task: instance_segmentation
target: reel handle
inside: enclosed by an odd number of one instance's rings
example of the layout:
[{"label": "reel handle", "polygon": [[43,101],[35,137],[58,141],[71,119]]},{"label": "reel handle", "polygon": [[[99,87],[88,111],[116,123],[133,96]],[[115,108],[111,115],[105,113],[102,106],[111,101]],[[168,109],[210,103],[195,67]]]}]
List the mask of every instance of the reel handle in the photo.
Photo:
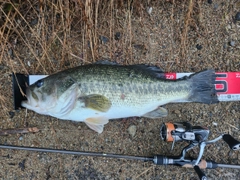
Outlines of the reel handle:
[{"label": "reel handle", "polygon": [[207,180],[207,178],[203,171],[200,169],[198,165],[195,165],[194,168],[195,171],[198,175],[200,180]]},{"label": "reel handle", "polygon": [[235,139],[230,135],[228,134],[224,134],[222,137],[223,139],[229,146],[232,150],[239,150],[240,148],[240,142]]}]

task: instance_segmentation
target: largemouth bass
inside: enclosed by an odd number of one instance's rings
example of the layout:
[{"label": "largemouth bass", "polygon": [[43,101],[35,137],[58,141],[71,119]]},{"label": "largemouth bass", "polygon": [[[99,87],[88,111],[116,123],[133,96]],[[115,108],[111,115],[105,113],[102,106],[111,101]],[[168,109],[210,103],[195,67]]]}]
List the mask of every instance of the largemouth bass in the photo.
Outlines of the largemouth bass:
[{"label": "largemouth bass", "polygon": [[136,116],[140,117],[153,118],[165,117],[168,113],[166,109],[159,106],[180,100],[210,104],[218,102],[214,85],[215,77],[214,70],[207,70],[196,73],[190,76],[177,80],[168,80],[163,78],[163,73],[159,68],[142,65],[133,65],[127,66],[108,64],[92,64],[77,67],[65,70],[49,76],[38,81],[34,84],[29,86],[26,91],[27,101],[22,101],[22,106],[41,114],[48,115],[61,119],[85,122],[90,128],[100,133],[102,132],[105,124],[107,124],[109,119],[116,119]]}]

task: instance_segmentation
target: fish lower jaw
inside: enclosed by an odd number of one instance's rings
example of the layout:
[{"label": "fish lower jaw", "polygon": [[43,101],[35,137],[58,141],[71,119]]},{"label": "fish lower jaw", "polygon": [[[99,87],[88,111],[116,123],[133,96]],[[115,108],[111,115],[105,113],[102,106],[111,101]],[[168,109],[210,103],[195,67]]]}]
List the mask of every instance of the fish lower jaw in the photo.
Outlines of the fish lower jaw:
[{"label": "fish lower jaw", "polygon": [[28,101],[22,101],[21,104],[22,107],[29,109],[31,109],[32,106],[30,105]]},{"label": "fish lower jaw", "polygon": [[42,109],[38,106],[36,105],[37,106],[30,105],[30,104],[23,101],[21,104],[21,106],[25,108],[33,111],[40,114],[47,115],[48,115],[47,111]]}]

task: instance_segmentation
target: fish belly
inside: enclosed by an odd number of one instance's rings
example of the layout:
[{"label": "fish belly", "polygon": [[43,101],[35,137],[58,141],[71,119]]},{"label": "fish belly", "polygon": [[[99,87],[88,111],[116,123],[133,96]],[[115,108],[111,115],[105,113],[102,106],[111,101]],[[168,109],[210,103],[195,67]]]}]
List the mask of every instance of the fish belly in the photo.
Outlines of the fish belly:
[{"label": "fish belly", "polygon": [[115,104],[106,112],[100,112],[96,110],[91,109],[82,107],[82,104],[77,104],[73,110],[67,114],[63,116],[56,117],[60,119],[67,120],[82,122],[89,118],[96,118],[103,117],[107,119],[115,119],[131,117],[136,117],[134,116],[140,117],[147,113],[152,111],[164,104],[166,104],[174,100],[180,99],[178,98],[170,98],[172,99],[167,99],[159,101],[152,100],[152,101],[147,102],[139,103],[139,105],[124,105],[120,106]]}]

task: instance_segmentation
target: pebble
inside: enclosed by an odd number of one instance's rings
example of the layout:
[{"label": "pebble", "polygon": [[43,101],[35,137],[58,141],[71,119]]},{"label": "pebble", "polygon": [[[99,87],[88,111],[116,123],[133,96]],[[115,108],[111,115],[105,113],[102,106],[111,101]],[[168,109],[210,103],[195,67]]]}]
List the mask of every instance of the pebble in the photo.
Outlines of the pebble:
[{"label": "pebble", "polygon": [[216,126],[219,124],[215,122],[214,123],[213,121],[213,125]]},{"label": "pebble", "polygon": [[12,48],[11,50],[10,48],[8,51],[9,57],[10,55],[12,59],[14,57],[13,52]]},{"label": "pebble", "polygon": [[33,26],[37,24],[38,22],[38,18],[36,18],[34,19],[30,22],[31,27],[32,26]]},{"label": "pebble", "polygon": [[219,6],[217,3],[215,4],[214,5],[214,10],[217,10]]},{"label": "pebble", "polygon": [[22,135],[21,137],[20,135],[19,140],[22,141],[23,139]]},{"label": "pebble", "polygon": [[5,67],[6,66],[0,65],[0,70],[3,70]]},{"label": "pebble", "polygon": [[174,112],[175,114],[179,114],[182,113],[178,110],[175,110]]},{"label": "pebble", "polygon": [[211,4],[212,4],[213,1],[212,0],[208,0],[208,3]]},{"label": "pebble", "polygon": [[148,14],[151,15],[153,8],[152,7],[148,7],[147,10]]},{"label": "pebble", "polygon": [[229,23],[227,26],[227,29],[232,29],[231,25]]},{"label": "pebble", "polygon": [[235,46],[235,41],[231,41],[229,42],[230,46],[233,46],[231,47]]},{"label": "pebble", "polygon": [[56,16],[57,19],[60,19],[61,17],[60,13],[57,13]]},{"label": "pebble", "polygon": [[120,32],[116,32],[115,36],[115,40],[120,40],[121,36],[121,33]]},{"label": "pebble", "polygon": [[10,118],[13,118],[15,114],[15,112],[11,111],[9,112]]},{"label": "pebble", "polygon": [[227,47],[227,43],[224,43],[223,48],[226,49]]},{"label": "pebble", "polygon": [[100,36],[100,40],[105,44],[110,40],[108,38],[104,36]]},{"label": "pebble", "polygon": [[19,163],[19,169],[20,167],[23,172],[25,168],[25,163],[26,159],[23,160],[23,161]]},{"label": "pebble", "polygon": [[238,21],[240,21],[240,12],[238,12],[235,16],[235,20]]},{"label": "pebble", "polygon": [[88,47],[89,49],[91,46],[90,41],[87,41]]},{"label": "pebble", "polygon": [[203,48],[202,45],[197,44],[196,47],[199,51],[200,50]]},{"label": "pebble", "polygon": [[135,136],[136,132],[137,129],[135,125],[130,125],[132,126],[129,126],[128,130],[129,134],[133,137]]},{"label": "pebble", "polygon": [[144,45],[140,44],[134,44],[133,47],[137,49],[144,49]]}]

